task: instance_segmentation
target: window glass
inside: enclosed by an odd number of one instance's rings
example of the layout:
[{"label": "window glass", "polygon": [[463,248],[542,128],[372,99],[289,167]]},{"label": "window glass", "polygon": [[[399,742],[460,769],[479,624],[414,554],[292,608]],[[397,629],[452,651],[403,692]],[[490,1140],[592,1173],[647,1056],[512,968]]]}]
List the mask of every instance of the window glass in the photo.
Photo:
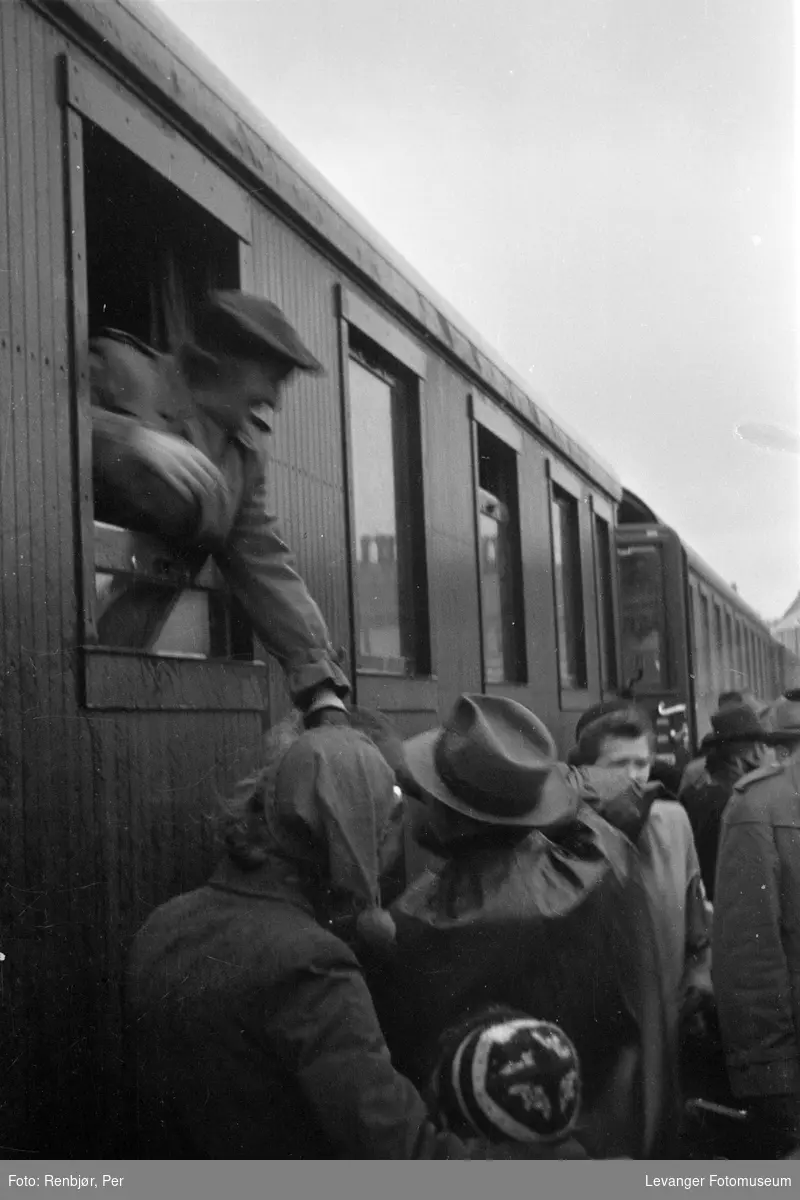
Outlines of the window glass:
[{"label": "window glass", "polygon": [[363,670],[413,675],[429,671],[429,652],[424,547],[424,519],[418,411],[413,383],[355,349],[349,360],[350,433],[352,453],[352,488],[358,610],[358,666]]},{"label": "window glass", "polygon": [[597,559],[598,593],[603,674],[603,685],[609,689],[616,688],[618,684],[616,652],[616,630],[613,597],[612,557],[610,531],[608,522],[595,514],[595,542]]},{"label": "window glass", "polygon": [[525,649],[524,610],[519,522],[517,455],[511,447],[479,425],[477,435],[479,467],[479,521],[481,608],[483,630],[484,678],[487,683],[526,682],[527,676]]},{"label": "window glass", "polygon": [[621,546],[619,552],[622,630],[623,673],[626,680],[637,679],[642,688],[660,689],[669,686],[665,620],[665,596],[662,553],[659,545]]},{"label": "window glass", "polygon": [[555,486],[551,505],[552,517],[559,674],[562,688],[585,689],[588,685],[580,545],[579,510],[576,498]]},{"label": "window glass", "polygon": [[703,672],[701,691],[704,695],[713,690],[713,652],[710,622],[709,601],[706,595],[700,593],[701,630],[702,640],[702,651],[701,664]]}]

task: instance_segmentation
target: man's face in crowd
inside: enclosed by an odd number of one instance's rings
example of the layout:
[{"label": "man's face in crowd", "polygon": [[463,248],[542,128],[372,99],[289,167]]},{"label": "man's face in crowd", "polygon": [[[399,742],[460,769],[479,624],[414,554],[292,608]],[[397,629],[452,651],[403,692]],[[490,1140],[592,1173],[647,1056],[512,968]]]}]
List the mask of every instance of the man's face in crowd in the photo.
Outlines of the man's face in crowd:
[{"label": "man's face in crowd", "polygon": [[625,770],[632,781],[643,784],[648,782],[654,758],[651,748],[650,740],[646,734],[636,739],[610,737],[604,740],[595,766],[621,769]]}]

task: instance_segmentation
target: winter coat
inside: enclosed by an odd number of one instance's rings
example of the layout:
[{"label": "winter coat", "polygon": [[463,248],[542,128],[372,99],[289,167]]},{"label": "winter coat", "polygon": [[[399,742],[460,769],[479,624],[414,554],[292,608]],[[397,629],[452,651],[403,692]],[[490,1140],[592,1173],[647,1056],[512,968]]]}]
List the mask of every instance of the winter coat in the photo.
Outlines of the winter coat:
[{"label": "winter coat", "polygon": [[[252,412],[232,436],[206,410],[197,405],[173,358],[158,354],[135,339],[117,334],[92,341],[91,370],[95,506],[102,519],[168,537],[189,553],[192,572],[197,573],[211,552],[224,576],[243,605],[261,642],[282,664],[294,699],[325,684],[344,694],[350,685],[336,661],[323,616],[298,573],[294,558],[282,539],[268,496],[268,462],[265,444],[269,409]],[[141,424],[187,440],[221,471],[226,486],[198,503],[187,502],[143,464],[131,442],[132,435]],[[120,641],[142,624],[142,614],[120,602],[114,618]],[[163,589],[153,589],[147,600],[154,611],[144,625],[156,628],[161,609],[172,602]]]},{"label": "winter coat", "polygon": [[141,1112],[146,1117],[139,1157],[247,1159],[362,1158],[371,1159],[468,1157],[460,1142],[435,1131],[418,1092],[392,1065],[358,961],[346,944],[320,925],[288,876],[269,866],[247,873],[225,862],[207,886],[170,901],[153,914],[136,939],[129,970],[128,1015],[135,1037],[136,1078]]},{"label": "winter coat", "polygon": [[708,906],[691,828],[686,812],[678,802],[666,798],[659,784],[652,784],[643,789],[633,786],[613,799],[601,794],[588,800],[594,809],[629,838],[637,850],[632,865],[647,895],[652,921],[657,935],[662,975],[670,1002],[670,1019],[676,1029],[685,1001],[691,992],[711,993],[711,941]]},{"label": "winter coat", "polygon": [[742,777],[742,772],[729,765],[706,775],[685,788],[680,798],[689,818],[693,833],[703,881],[708,898],[713,903],[719,843],[723,814],[732,795],[735,783]]},{"label": "winter coat", "polygon": [[729,1076],[734,1094],[744,1098],[800,1093],[800,815],[800,762],[793,761],[764,767],[739,780],[723,817],[717,868],[714,920],[714,983]]},{"label": "winter coat", "polygon": [[675,1063],[647,898],[631,870],[632,848],[624,837],[582,804],[577,823],[556,842],[533,830],[514,840],[487,829],[487,837],[462,847],[439,868],[427,871],[391,906],[398,933],[395,961],[370,973],[377,1010],[395,1062],[420,1086],[424,1086],[435,1055],[435,1041],[446,1027],[488,1004],[504,1004],[560,1025],[576,1045],[582,1066],[584,1095],[580,1139],[590,1155],[644,1158],[668,1154],[677,1124]]}]

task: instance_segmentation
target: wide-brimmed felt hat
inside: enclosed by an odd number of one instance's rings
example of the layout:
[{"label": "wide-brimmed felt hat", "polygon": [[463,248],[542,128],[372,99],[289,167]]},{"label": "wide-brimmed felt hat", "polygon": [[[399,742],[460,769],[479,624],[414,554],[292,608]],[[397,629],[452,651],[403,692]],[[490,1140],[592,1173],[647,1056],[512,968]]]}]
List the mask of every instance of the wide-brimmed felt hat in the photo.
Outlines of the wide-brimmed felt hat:
[{"label": "wide-brimmed felt hat", "polygon": [[278,358],[284,361],[287,367],[317,373],[324,369],[302,342],[296,331],[276,305],[262,297],[239,291],[217,290],[210,292],[195,321],[196,338],[201,347],[227,351],[257,360]]},{"label": "wide-brimmed felt hat", "polygon": [[726,743],[762,741],[766,738],[766,730],[750,706],[744,703],[737,705],[724,706],[711,716],[712,732],[704,740],[704,744],[711,747]]},{"label": "wide-brimmed felt hat", "polygon": [[497,826],[550,827],[571,823],[577,810],[577,797],[559,772],[552,771],[556,761],[555,743],[546,727],[529,709],[511,699],[466,693],[459,698],[442,726],[407,740],[404,749],[408,771],[422,790],[449,808],[476,821]]},{"label": "wide-brimmed felt hat", "polygon": [[800,740],[800,689],[790,689],[780,698],[771,709],[769,717],[770,730],[765,736],[765,740],[772,744]]}]

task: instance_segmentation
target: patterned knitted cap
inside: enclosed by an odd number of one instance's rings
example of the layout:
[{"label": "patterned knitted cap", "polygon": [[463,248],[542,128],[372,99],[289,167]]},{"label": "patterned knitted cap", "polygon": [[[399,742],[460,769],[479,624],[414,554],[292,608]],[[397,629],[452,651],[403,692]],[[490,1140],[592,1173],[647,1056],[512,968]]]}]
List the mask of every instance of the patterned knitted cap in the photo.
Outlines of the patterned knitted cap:
[{"label": "patterned knitted cap", "polygon": [[443,1114],[455,1128],[465,1128],[473,1134],[495,1141],[545,1143],[563,1139],[573,1130],[579,1115],[581,1091],[580,1065],[575,1047],[560,1027],[509,1009],[480,1018],[460,1041],[450,1043],[439,1064],[436,1082]]}]

